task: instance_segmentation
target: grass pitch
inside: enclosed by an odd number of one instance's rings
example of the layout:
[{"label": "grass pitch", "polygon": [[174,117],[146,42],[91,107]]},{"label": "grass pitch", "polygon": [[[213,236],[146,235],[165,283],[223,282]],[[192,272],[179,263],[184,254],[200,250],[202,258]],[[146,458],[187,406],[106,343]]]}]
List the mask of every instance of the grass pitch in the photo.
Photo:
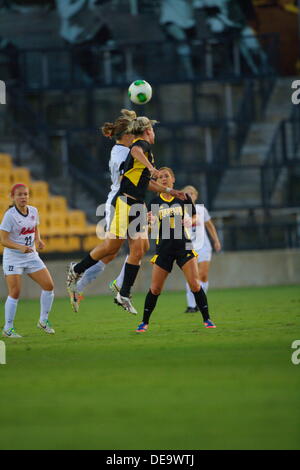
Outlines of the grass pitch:
[{"label": "grass pitch", "polygon": [[[68,299],[55,299],[51,319],[57,334],[50,336],[36,328],[39,309],[39,301],[20,301],[15,324],[17,331],[25,337],[19,340],[6,339],[7,365],[0,365],[0,449],[69,449],[146,450],[245,449],[300,449],[300,365],[293,365],[291,361],[293,340],[300,339],[300,286],[211,290],[208,296],[212,319],[216,322],[217,330],[204,329],[199,314],[183,314],[185,307],[185,294],[166,292],[161,295],[148,332],[140,335],[134,332],[143,315],[132,316],[113,304],[111,296],[87,297],[77,315],[71,311]],[[145,295],[135,294],[134,303],[141,313]]]}]

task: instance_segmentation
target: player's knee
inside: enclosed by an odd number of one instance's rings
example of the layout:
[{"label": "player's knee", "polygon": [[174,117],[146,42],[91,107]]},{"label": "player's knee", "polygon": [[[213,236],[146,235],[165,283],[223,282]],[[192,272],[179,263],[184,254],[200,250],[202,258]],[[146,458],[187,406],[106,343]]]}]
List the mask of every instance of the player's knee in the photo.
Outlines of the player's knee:
[{"label": "player's knee", "polygon": [[141,259],[142,259],[144,252],[142,248],[138,248],[133,251],[135,252],[130,252],[130,257],[133,263],[134,264],[138,264]]},{"label": "player's knee", "polygon": [[152,294],[157,296],[161,294],[161,290],[162,290],[160,286],[151,286],[151,289],[150,289],[152,293]]},{"label": "player's knee", "polygon": [[43,285],[43,290],[48,291],[53,291],[54,289],[54,285],[52,281],[49,281]]},{"label": "player's knee", "polygon": [[197,281],[193,281],[189,283],[190,288],[192,292],[198,292],[200,287],[199,286],[199,282],[196,280]]},{"label": "player's knee", "polygon": [[19,299],[20,295],[20,289],[16,287],[17,288],[13,288],[9,290],[9,296],[14,299],[17,300]]},{"label": "player's knee", "polygon": [[205,274],[201,274],[200,276],[200,280],[203,282],[207,282],[208,280],[208,276],[205,272]]}]

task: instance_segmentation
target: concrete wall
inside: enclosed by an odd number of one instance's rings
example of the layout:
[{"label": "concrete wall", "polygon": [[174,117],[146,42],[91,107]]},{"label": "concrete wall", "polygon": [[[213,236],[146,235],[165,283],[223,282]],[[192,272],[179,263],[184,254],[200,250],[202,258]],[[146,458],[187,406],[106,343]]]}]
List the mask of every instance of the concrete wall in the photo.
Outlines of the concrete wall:
[{"label": "concrete wall", "polygon": [[[213,255],[209,280],[211,288],[243,287],[248,286],[278,285],[291,284],[300,284],[300,250],[271,250],[265,251],[230,252]],[[109,292],[108,284],[118,274],[124,260],[123,256],[113,261],[106,269],[102,276],[86,289],[86,294],[95,295]],[[55,283],[55,292],[58,297],[66,296],[65,284],[66,280],[66,272],[69,261],[48,261],[47,266],[51,273]],[[145,257],[135,287],[135,291],[146,292],[150,286],[151,276],[151,270],[150,257]],[[184,286],[184,280],[180,270],[176,265],[166,284],[166,290],[182,290]],[[40,288],[27,276],[23,276],[22,298],[35,298],[39,296]],[[1,268],[0,281],[0,297],[4,298],[7,294],[3,273]]]}]

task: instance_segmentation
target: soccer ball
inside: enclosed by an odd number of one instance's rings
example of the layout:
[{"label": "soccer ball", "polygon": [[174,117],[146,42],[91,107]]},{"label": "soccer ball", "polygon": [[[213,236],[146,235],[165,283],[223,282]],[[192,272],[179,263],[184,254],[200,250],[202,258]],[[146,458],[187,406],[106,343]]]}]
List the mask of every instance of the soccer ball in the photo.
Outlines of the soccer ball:
[{"label": "soccer ball", "polygon": [[128,89],[128,95],[130,99],[133,103],[141,105],[149,102],[152,96],[152,89],[149,83],[144,80],[137,80],[132,83],[131,84]]}]

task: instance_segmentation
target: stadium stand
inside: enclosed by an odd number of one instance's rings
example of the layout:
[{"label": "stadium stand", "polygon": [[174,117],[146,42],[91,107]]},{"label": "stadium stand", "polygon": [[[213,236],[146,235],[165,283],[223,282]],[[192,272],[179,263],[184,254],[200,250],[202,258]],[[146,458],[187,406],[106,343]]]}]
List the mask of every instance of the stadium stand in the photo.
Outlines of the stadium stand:
[{"label": "stadium stand", "polygon": [[[160,24],[160,2],[144,0],[140,2],[116,1],[110,2],[111,25],[114,42],[99,46],[94,52],[99,72],[93,81],[86,82],[83,72],[74,61],[71,48],[66,46],[60,35],[60,20],[54,5],[48,10],[30,11],[22,15],[10,8],[0,19],[1,33],[14,43],[18,50],[22,87],[8,82],[9,102],[0,129],[0,150],[13,154],[14,165],[29,168],[35,180],[32,185],[32,200],[40,209],[42,226],[49,230],[50,251],[90,249],[97,240],[94,224],[90,229],[83,216],[76,215],[76,210],[82,210],[90,223],[96,223],[95,210],[99,203],[104,202],[110,184],[107,166],[111,144],[97,132],[101,124],[117,115],[120,109],[130,105],[125,93],[132,78],[142,77],[151,82],[154,91],[152,101],[143,108],[143,112],[159,120],[155,149],[157,164],[172,166],[176,172],[178,186],[191,183],[200,189],[202,200],[218,220],[227,245],[237,249],[243,246],[264,246],[263,237],[273,223],[277,224],[277,234],[270,245],[299,246],[297,210],[300,200],[299,189],[299,138],[297,128],[299,117],[291,115],[288,80],[279,76],[296,70],[297,48],[290,46],[297,41],[297,17],[273,2],[253,2],[260,26],[259,34],[254,33],[255,22],[249,20],[246,37],[229,28],[225,34],[214,31],[217,22],[212,22],[212,10],[207,9],[204,1],[194,1],[198,35],[189,41],[194,77],[189,77],[178,63],[178,45],[168,38]],[[9,190],[11,161],[3,156],[2,194]],[[237,237],[244,242],[236,243],[237,234],[244,231],[247,226],[254,236]],[[59,229],[49,219],[52,213],[64,237],[54,233]],[[75,211],[71,217],[68,206]],[[261,225],[261,236],[256,225]],[[62,218],[68,212],[68,219]]]},{"label": "stadium stand", "polygon": [[[30,194],[30,204],[38,208],[40,219],[40,224],[39,228],[43,238],[48,242],[44,252],[68,252],[81,251],[93,243],[96,244],[99,240],[96,235],[96,226],[87,223],[85,213],[79,210],[72,210],[68,207],[67,200],[62,196],[53,196],[49,191],[49,184],[45,181],[32,181],[29,169],[20,167],[13,166],[12,157],[7,154],[0,154],[0,218],[10,205],[9,193],[12,185],[18,182],[22,182],[29,186]],[[1,247],[1,254],[4,249]]]}]

